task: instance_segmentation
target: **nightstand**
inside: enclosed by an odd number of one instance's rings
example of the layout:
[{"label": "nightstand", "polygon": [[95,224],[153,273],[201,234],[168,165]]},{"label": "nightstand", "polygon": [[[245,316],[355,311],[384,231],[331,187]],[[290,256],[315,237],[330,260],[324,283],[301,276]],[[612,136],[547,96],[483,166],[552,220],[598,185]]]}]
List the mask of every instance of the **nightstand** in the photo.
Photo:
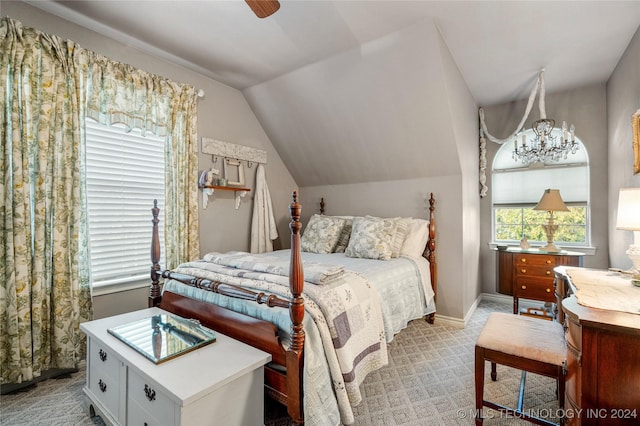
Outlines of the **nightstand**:
[{"label": "nightstand", "polygon": [[561,265],[574,266],[582,266],[584,253],[570,251],[550,252],[545,252],[535,249],[509,248],[505,250],[498,250],[497,261],[497,289],[499,293],[513,296],[513,314],[519,313],[519,298],[554,303],[556,299],[554,287],[554,268]]}]

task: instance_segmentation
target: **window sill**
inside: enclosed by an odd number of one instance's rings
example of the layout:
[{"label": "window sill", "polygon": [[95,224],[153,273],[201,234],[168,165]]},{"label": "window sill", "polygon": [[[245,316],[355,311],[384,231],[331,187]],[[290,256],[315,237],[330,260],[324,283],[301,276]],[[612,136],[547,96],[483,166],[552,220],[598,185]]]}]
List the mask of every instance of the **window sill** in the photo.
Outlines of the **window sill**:
[{"label": "window sill", "polygon": [[133,290],[142,288],[149,287],[151,283],[151,279],[149,278],[128,282],[123,282],[117,283],[96,285],[92,286],[92,295],[93,297]]},{"label": "window sill", "polygon": [[[590,256],[595,254],[597,247],[577,246],[561,246],[559,245],[557,246],[564,250],[580,252]],[[514,243],[508,244],[510,243],[505,243],[489,242],[488,245],[490,249],[494,250],[498,248],[498,246],[519,247],[519,244]],[[532,245],[532,248],[536,248],[536,245]]]}]

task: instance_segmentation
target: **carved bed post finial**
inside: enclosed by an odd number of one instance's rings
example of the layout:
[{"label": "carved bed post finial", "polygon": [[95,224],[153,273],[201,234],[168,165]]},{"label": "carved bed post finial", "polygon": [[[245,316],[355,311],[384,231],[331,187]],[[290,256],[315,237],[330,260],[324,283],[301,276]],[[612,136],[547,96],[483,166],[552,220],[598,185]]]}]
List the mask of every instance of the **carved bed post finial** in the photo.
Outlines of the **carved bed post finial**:
[{"label": "carved bed post finial", "polygon": [[292,195],[293,200],[290,206],[290,210],[291,220],[290,224],[291,236],[291,252],[290,275],[290,288],[292,295],[292,302],[290,308],[290,315],[292,322],[292,343],[291,350],[295,351],[302,350],[304,343],[304,333],[302,323],[304,312],[304,302],[301,295],[303,290],[304,281],[302,263],[300,251],[300,231],[302,226],[300,222],[301,206],[298,202],[298,195],[296,190]]},{"label": "carved bed post finial", "polygon": [[153,307],[158,305],[161,298],[160,291],[159,276],[158,272],[160,268],[159,262],[160,258],[160,246],[158,226],[159,220],[159,212],[160,210],[157,205],[157,200],[154,200],[154,207],[151,209],[153,217],[152,221],[153,225],[152,235],[151,256],[151,260],[152,264],[150,274],[151,278],[150,293],[149,292],[148,306]]},{"label": "carved bed post finial", "polygon": [[303,328],[304,308],[304,300],[302,296],[304,282],[300,242],[301,222],[300,224],[301,206],[298,202],[298,194],[295,190],[292,195],[292,202],[290,206],[291,254],[289,282],[292,298],[289,306],[290,316],[292,322],[291,343],[290,347],[286,354],[287,374],[287,385],[289,392],[287,399],[288,412],[295,425],[304,424],[304,400],[303,375],[304,361],[303,354],[305,335]]}]

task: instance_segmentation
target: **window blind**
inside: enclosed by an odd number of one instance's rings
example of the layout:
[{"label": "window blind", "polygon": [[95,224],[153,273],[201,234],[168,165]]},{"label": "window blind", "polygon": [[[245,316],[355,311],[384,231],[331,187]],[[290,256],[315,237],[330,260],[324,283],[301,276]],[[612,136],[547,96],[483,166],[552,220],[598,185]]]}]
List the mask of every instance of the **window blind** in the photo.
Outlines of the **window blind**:
[{"label": "window blind", "polygon": [[589,173],[587,165],[575,167],[562,167],[547,169],[522,169],[499,173],[493,173],[493,205],[537,204],[546,189],[550,188],[559,189],[562,199],[567,203],[579,203],[586,204],[589,198]]},{"label": "window blind", "polygon": [[150,253],[153,199],[157,200],[160,211],[160,240],[162,248],[161,259],[163,259],[163,219],[165,194],[164,187],[164,140],[151,135],[143,135],[136,129],[127,132],[123,125],[105,126],[87,118],[86,123],[86,163],[88,218],[92,285],[96,286],[130,282],[148,277],[151,264]]}]

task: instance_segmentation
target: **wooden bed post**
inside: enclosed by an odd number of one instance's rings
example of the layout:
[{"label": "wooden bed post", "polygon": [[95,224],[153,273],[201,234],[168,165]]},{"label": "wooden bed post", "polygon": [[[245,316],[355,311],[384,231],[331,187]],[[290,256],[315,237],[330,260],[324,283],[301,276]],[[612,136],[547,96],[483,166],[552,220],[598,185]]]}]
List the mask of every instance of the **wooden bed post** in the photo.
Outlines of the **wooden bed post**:
[{"label": "wooden bed post", "polygon": [[[436,242],[435,234],[436,236],[435,213],[434,215],[435,207],[435,203],[434,194],[431,192],[429,200],[429,233],[427,247],[427,259],[428,259],[430,268],[431,284],[434,291],[434,303],[436,302],[437,292],[437,265],[435,256]],[[431,324],[433,324],[435,319],[435,313],[427,315],[427,321]]]},{"label": "wooden bed post", "polygon": [[303,355],[305,335],[303,328],[304,308],[304,301],[301,295],[303,290],[304,282],[300,242],[300,235],[301,225],[300,221],[301,207],[297,200],[298,194],[295,190],[292,195],[293,200],[290,206],[291,254],[289,282],[292,295],[290,306],[290,316],[292,323],[291,346],[287,353],[287,366],[288,412],[295,424],[304,424],[303,387],[303,376],[304,360]]},{"label": "wooden bed post", "polygon": [[157,205],[157,200],[154,200],[154,206],[152,209],[153,220],[152,218],[153,227],[152,234],[151,257],[152,264],[150,273],[151,279],[150,291],[148,301],[148,306],[153,307],[159,305],[161,299],[159,279],[160,276],[158,272],[160,268],[159,262],[160,258],[160,246],[158,226],[159,220],[158,216],[160,210]]}]

